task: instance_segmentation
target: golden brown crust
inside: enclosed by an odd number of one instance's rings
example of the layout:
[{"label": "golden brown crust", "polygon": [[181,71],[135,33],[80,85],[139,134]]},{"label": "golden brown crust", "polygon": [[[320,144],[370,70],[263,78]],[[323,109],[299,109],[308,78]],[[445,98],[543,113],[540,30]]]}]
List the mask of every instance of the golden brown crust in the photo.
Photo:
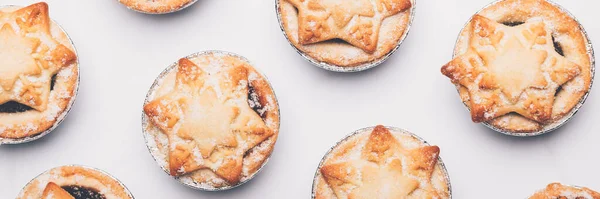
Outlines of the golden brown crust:
[{"label": "golden brown crust", "polygon": [[25,186],[21,192],[17,197],[17,199],[35,198],[42,198],[42,195],[46,192],[46,188],[51,189],[54,183],[59,188],[63,186],[80,186],[97,190],[108,199],[131,199],[133,198],[121,183],[106,174],[96,170],[79,166],[63,166],[49,170],[38,176]]},{"label": "golden brown crust", "polygon": [[[455,59],[442,68],[442,72],[458,85],[462,100],[471,110],[473,122],[486,122],[499,129],[514,133],[524,133],[540,131],[548,126],[549,128],[569,114],[587,92],[591,83],[591,55],[587,51],[587,40],[578,23],[566,13],[545,0],[506,0],[495,3],[479,12],[462,31],[455,49]],[[564,56],[554,50],[554,40],[561,45]],[[501,23],[517,23],[526,22],[518,26],[510,27]],[[510,53],[517,52],[521,55],[517,58],[510,58]],[[501,51],[509,46],[514,51]],[[515,70],[521,71],[516,73],[506,72]],[[516,60],[517,65],[509,63]],[[515,65],[521,68],[510,68]],[[528,57],[522,54],[529,53]]]},{"label": "golden brown crust", "polygon": [[[308,0],[278,0],[278,10],[282,27],[288,39],[296,48],[317,61],[341,67],[351,67],[376,61],[384,57],[395,48],[406,33],[412,12],[413,1],[407,0],[365,0],[349,2],[345,1],[334,2],[330,1]],[[335,42],[331,39],[341,39],[348,43]]]},{"label": "golden brown crust", "polygon": [[532,196],[528,199],[600,199],[600,193],[584,187],[580,188],[578,187],[566,186],[559,183],[552,183],[547,185],[546,189],[539,191]]},{"label": "golden brown crust", "polygon": [[56,184],[52,182],[49,182],[43,192],[42,197],[44,199],[76,199],[72,196],[66,191]]},{"label": "golden brown crust", "polygon": [[370,130],[360,132],[339,143],[327,156],[318,171],[315,181],[314,191],[316,199],[336,198],[340,199],[349,198],[446,198],[450,198],[447,179],[438,161],[439,157],[439,148],[435,146],[427,146],[411,135],[391,131],[385,127],[380,125]]},{"label": "golden brown crust", "polygon": [[[191,178],[195,183],[206,184],[216,188],[235,185],[255,174],[258,169],[269,156],[277,137],[279,121],[278,109],[273,92],[268,83],[256,70],[245,61],[237,57],[213,52],[202,55],[181,59],[175,72],[175,78],[172,87],[159,85],[158,89],[169,87],[173,89],[168,92],[151,91],[154,95],[144,107],[144,112],[151,123],[146,128],[148,133],[159,139],[154,143],[159,150],[166,147],[172,150],[163,149],[167,154],[168,170],[172,175]],[[163,146],[162,141],[152,130],[152,126],[159,127],[161,134],[165,133],[169,147]],[[207,115],[210,119],[199,118],[195,112]]]},{"label": "golden brown crust", "polygon": [[[20,65],[6,69],[0,69],[2,86],[0,90],[0,104],[12,101],[28,106],[34,109],[25,112],[13,113],[4,112],[0,114],[0,138],[21,138],[35,135],[45,131],[57,123],[64,116],[63,112],[72,103],[77,86],[77,81],[79,76],[77,59],[74,48],[61,28],[49,19],[47,4],[42,2],[22,8],[14,7],[8,7],[0,9],[1,42],[10,42],[10,45],[2,45],[5,51],[1,54],[9,55],[13,59],[19,59],[18,63],[29,63],[33,65]],[[56,75],[56,80],[53,89],[49,89],[52,75]],[[28,41],[33,43],[22,42]]]},{"label": "golden brown crust", "polygon": [[138,11],[146,13],[158,14],[167,13],[173,12],[181,9],[196,1],[194,0],[150,0],[152,1],[144,0],[118,0],[123,4],[129,8]]}]

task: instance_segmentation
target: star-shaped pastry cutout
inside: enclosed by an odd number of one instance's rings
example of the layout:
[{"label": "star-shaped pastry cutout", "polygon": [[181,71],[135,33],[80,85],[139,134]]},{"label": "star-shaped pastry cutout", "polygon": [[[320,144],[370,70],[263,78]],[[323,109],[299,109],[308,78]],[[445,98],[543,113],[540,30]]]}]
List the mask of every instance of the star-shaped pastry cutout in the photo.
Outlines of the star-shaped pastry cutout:
[{"label": "star-shaped pastry cutout", "polygon": [[552,32],[542,20],[531,20],[513,28],[476,14],[470,24],[470,30],[469,50],[462,55],[457,57],[442,68],[442,73],[447,76],[455,83],[466,88],[469,93],[469,101],[467,102],[470,107],[473,121],[478,122],[488,121],[512,112],[517,113],[529,119],[542,123],[551,121],[552,108],[556,91],[560,86],[576,77],[581,71],[580,67],[556,52],[553,43]]},{"label": "star-shaped pastry cutout", "polygon": [[52,182],[51,182],[49,183],[48,183],[44,190],[41,198],[46,199],[75,199],[73,196],[56,184]]},{"label": "star-shaped pastry cutout", "polygon": [[[38,111],[42,111],[46,110],[50,91],[51,77],[57,73],[62,67],[66,67],[76,60],[75,53],[54,39],[50,32],[51,21],[48,15],[48,7],[46,3],[37,3],[21,9],[8,13],[0,11],[0,59],[4,60],[0,64],[0,105],[10,101],[14,101],[28,106]],[[19,81],[19,87],[17,87],[17,81]],[[12,24],[16,24],[14,28]]]},{"label": "star-shaped pastry cutout", "polygon": [[375,51],[379,37],[379,29],[384,19],[409,9],[412,5],[410,0],[287,0],[295,6],[298,10],[298,38],[300,44],[310,44],[333,39],[341,39],[361,49],[366,52],[371,53]]},{"label": "star-shaped pastry cutout", "polygon": [[[406,198],[410,196],[412,192],[419,188],[423,189],[428,199],[439,194],[431,187],[420,187],[421,185],[417,179],[423,179],[430,182],[433,171],[437,163],[440,149],[436,146],[427,146],[409,150],[404,148],[391,133],[388,129],[382,126],[377,126],[370,135],[368,140],[361,154],[361,159],[352,159],[323,165],[320,170],[327,183],[332,189],[338,198],[360,199],[367,198]],[[401,164],[403,158],[406,165]]]},{"label": "star-shaped pastry cutout", "polygon": [[231,184],[239,182],[241,176],[243,156],[246,152],[274,134],[265,124],[261,117],[248,104],[248,70],[246,65],[241,64],[229,57],[217,58],[212,57],[201,60],[202,68],[186,58],[180,59],[176,76],[176,84],[173,91],[148,103],[144,108],[145,113],[150,117],[151,121],[165,133],[169,139],[169,166],[171,174],[175,176],[186,174],[201,169],[208,168]]}]

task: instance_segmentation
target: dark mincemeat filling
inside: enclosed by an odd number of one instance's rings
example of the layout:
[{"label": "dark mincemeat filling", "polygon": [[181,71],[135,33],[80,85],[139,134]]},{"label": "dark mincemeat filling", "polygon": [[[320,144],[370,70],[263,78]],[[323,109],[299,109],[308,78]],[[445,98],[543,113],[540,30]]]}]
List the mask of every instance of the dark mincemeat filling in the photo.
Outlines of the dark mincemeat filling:
[{"label": "dark mincemeat filling", "polygon": [[19,113],[28,111],[34,109],[26,105],[14,101],[10,101],[0,105],[0,113]]},{"label": "dark mincemeat filling", "polygon": [[506,21],[508,22],[503,22],[501,23],[507,26],[511,26],[512,27],[520,25],[525,23],[526,22],[512,21]]},{"label": "dark mincemeat filling", "polygon": [[262,104],[260,104],[260,99],[254,87],[250,84],[248,86],[248,105],[260,116],[264,119],[266,116],[264,108]]},{"label": "dark mincemeat filling", "polygon": [[76,199],[106,199],[106,197],[97,190],[80,186],[75,185],[71,185],[69,186],[62,186],[61,188],[68,192],[71,195]]}]

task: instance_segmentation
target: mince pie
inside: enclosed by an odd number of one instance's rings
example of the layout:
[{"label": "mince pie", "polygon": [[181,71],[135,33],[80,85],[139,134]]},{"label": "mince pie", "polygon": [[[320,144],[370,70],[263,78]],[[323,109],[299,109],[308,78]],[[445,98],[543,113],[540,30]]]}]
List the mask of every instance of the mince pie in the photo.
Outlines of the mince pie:
[{"label": "mince pie", "polygon": [[583,187],[576,187],[563,185],[559,183],[552,183],[547,186],[546,189],[539,191],[528,199],[600,199],[600,193]]},{"label": "mince pie", "polygon": [[17,197],[17,199],[41,198],[46,199],[133,199],[133,197],[125,187],[117,180],[105,173],[96,169],[79,166],[62,166],[45,172],[29,182]]},{"label": "mince pie", "polygon": [[14,6],[5,7],[0,9],[0,58],[2,62],[0,66],[0,143],[11,143],[6,141],[22,139],[42,134],[57,126],[59,122],[63,119],[74,100],[77,88],[79,75],[77,58],[74,47],[65,32],[49,18],[47,3],[37,3],[23,8]]},{"label": "mince pie", "polygon": [[129,8],[136,11],[144,13],[153,14],[158,14],[169,13],[181,10],[189,6],[198,0],[118,0],[123,4]]},{"label": "mince pie", "polygon": [[320,199],[333,199],[392,198],[451,198],[450,184],[447,172],[439,157],[440,149],[436,146],[431,146],[414,135],[403,130],[381,126],[360,130],[338,143],[324,158],[320,165],[316,175],[313,187],[313,198]]},{"label": "mince pie", "polygon": [[463,101],[470,109],[473,122],[485,122],[494,129],[514,135],[532,133],[546,132],[558,127],[573,115],[585,99],[592,83],[593,57],[586,34],[580,25],[573,17],[556,5],[545,0],[504,0],[490,5],[474,16],[462,31],[455,48],[455,59],[443,66],[442,71],[458,88]]},{"label": "mince pie", "polygon": [[382,62],[397,48],[399,44],[407,35],[414,12],[415,0],[355,0],[351,1],[341,0],[277,0],[277,9],[281,26],[287,38],[294,47],[312,62],[318,65],[323,63],[337,67],[346,68],[359,67],[365,65]]},{"label": "mince pie", "polygon": [[278,135],[279,127],[279,108],[274,94],[266,78],[257,71],[242,57],[224,52],[210,51],[193,55],[180,59],[178,63],[165,70],[151,88],[144,106],[144,129],[149,148],[156,161],[169,173],[185,184],[205,190],[220,190],[234,187],[252,178],[263,165],[271,154]]}]

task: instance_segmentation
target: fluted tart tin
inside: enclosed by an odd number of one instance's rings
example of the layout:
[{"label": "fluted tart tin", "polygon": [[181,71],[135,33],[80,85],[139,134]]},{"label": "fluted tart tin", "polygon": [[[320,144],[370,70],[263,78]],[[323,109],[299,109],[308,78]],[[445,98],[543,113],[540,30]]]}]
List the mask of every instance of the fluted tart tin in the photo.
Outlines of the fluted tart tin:
[{"label": "fluted tart tin", "polygon": [[[224,186],[215,186],[205,182],[199,182],[193,178],[199,175],[207,175],[207,172],[213,172],[205,169],[198,170],[191,173],[178,176],[171,175],[168,160],[168,152],[165,146],[168,146],[166,135],[151,122],[149,116],[142,110],[142,128],[145,141],[149,151],[156,162],[157,162],[164,172],[172,177],[180,183],[191,188],[204,191],[222,191],[232,189],[242,185],[253,179],[263,168],[267,164],[277,139],[279,128],[279,106],[274,92],[269,96],[268,105],[263,104],[264,107],[269,106],[273,106],[265,112],[273,112],[276,117],[268,118],[264,119],[266,124],[270,127],[276,128],[277,133],[250,150],[243,157],[244,161],[251,158],[264,159],[261,164],[257,166],[254,172],[249,172],[241,178],[239,182],[234,184],[227,184]],[[173,79],[169,80],[169,78],[173,78],[177,72],[179,63],[175,62],[167,67],[158,77],[151,86],[144,102],[144,107],[157,97],[165,94],[162,90],[173,85]],[[257,79],[264,82],[272,92],[272,87],[266,76],[262,73],[250,62],[245,57],[229,52],[214,50],[195,53],[184,58],[191,60],[205,56],[218,56],[225,57],[229,56],[238,59],[252,67],[255,73],[248,76],[248,81],[257,81]],[[255,156],[258,152],[267,154]],[[255,102],[250,102],[250,97],[248,103],[257,103]],[[211,174],[215,178],[217,174]]]},{"label": "fluted tart tin", "polygon": [[[594,81],[595,73],[595,56],[593,47],[588,34],[578,19],[562,6],[550,0],[544,0],[546,1],[576,21],[585,39],[586,45],[586,54],[589,55],[590,69],[590,83],[586,90],[585,94],[581,98],[577,104],[565,115],[559,119],[555,120],[549,124],[544,124],[543,128],[532,132],[514,132],[504,129],[495,126],[489,122],[482,122],[482,124],[492,130],[500,133],[506,135],[518,137],[532,137],[546,134],[555,130],[561,127],[571,120],[583,105],[589,95]],[[453,58],[459,57],[461,49],[459,47],[462,35],[473,19],[471,17],[461,30],[456,42],[453,54]],[[476,12],[474,16],[497,4],[507,0],[497,0],[487,5],[480,10]],[[466,108],[470,110],[467,103],[463,101]],[[460,94],[460,87],[457,86],[457,90]]]},{"label": "fluted tart tin", "polygon": [[50,189],[48,186],[52,183],[59,186],[55,188],[62,189],[61,192],[65,192],[73,196],[79,196],[85,198],[107,198],[108,195],[109,198],[134,199],[133,195],[123,183],[115,177],[100,169],[87,166],[77,165],[73,164],[56,167],[48,170],[38,175],[26,184],[16,198],[18,199],[39,198],[43,196],[50,198],[56,193],[56,190]]},{"label": "fluted tart tin", "polygon": [[282,6],[280,0],[275,0],[275,7],[280,29],[288,42],[295,50],[299,54],[310,63],[313,65],[326,70],[336,72],[358,72],[370,69],[375,67],[381,64],[387,60],[391,55],[395,53],[406,38],[411,28],[415,14],[416,8],[416,0],[411,0],[410,16],[406,25],[406,29],[401,37],[398,41],[393,49],[382,56],[372,61],[354,66],[341,66],[317,60],[297,47],[292,43],[290,35],[286,33],[283,20],[284,20],[281,12]]},{"label": "fluted tart tin", "polygon": [[[366,145],[362,139],[366,139],[357,136],[370,136],[364,134],[375,134],[375,129],[382,127],[386,128],[393,136],[393,137],[399,141],[401,146],[406,147],[430,147],[430,144],[422,138],[413,133],[400,128],[388,126],[375,126],[373,127],[368,127],[357,130],[349,134],[339,141],[327,151],[321,160],[316,170],[313,180],[311,198],[315,199],[319,199],[317,196],[317,192],[320,188],[319,181],[324,179],[323,175],[321,172],[322,168],[327,161],[332,161],[330,158],[335,158],[333,154],[340,154],[355,153],[356,149],[356,146],[352,147],[346,146],[350,143],[358,143],[355,145]],[[435,171],[432,175],[432,180],[436,176],[441,183],[444,183],[447,188],[445,191],[450,199],[452,198],[452,189],[449,175],[441,156],[438,156],[436,165],[434,169]],[[400,136],[408,136],[404,138],[409,138],[412,140],[403,140]],[[347,159],[345,156],[340,159],[352,161],[353,159]],[[343,148],[343,152],[335,151],[340,148]],[[380,138],[374,138],[374,140],[380,140]],[[349,157],[355,157],[352,155],[346,155]],[[358,151],[363,155],[366,153]],[[406,163],[405,161],[402,161],[402,165]],[[336,163],[341,163],[338,161],[334,161]],[[360,176],[365,174],[356,174]],[[378,155],[374,155],[374,157],[378,157]],[[405,169],[405,165],[401,166]],[[386,161],[389,161],[389,157]],[[351,171],[346,169],[345,171]],[[382,146],[378,144],[377,146]],[[357,139],[353,138],[357,137]]]},{"label": "fluted tart tin", "polygon": [[[30,136],[19,138],[14,138],[0,137],[0,145],[5,144],[11,144],[9,145],[27,143],[41,138],[45,136],[57,128],[64,120],[70,112],[71,108],[74,103],[77,96],[80,80],[80,67],[79,56],[75,45],[73,41],[63,27],[58,24],[55,20],[51,19],[51,26],[57,27],[60,31],[67,39],[76,57],[75,62],[66,68],[72,68],[73,66],[73,70],[68,70],[77,75],[72,94],[70,100],[67,104],[65,109],[56,117],[56,120],[52,126],[40,133]],[[16,9],[21,8],[24,6],[10,5],[4,5],[0,6],[0,10],[5,9]],[[71,71],[76,71],[75,73]]]}]

